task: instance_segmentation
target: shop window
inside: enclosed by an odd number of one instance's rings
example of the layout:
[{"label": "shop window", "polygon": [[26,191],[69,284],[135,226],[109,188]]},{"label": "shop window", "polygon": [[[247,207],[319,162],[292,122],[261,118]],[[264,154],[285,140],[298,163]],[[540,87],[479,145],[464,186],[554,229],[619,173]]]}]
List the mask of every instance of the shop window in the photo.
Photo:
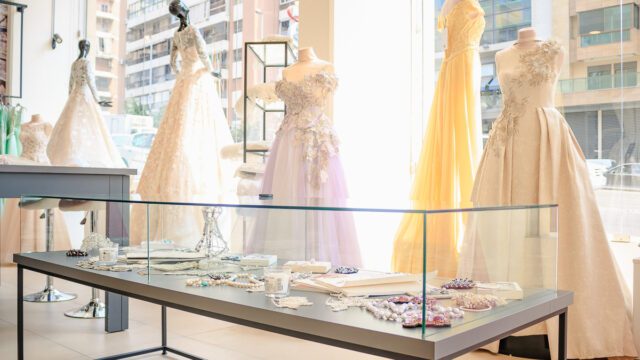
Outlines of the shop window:
[{"label": "shop window", "polygon": [[630,28],[638,28],[638,6],[634,4],[628,4],[621,6],[615,6],[582,12],[579,15],[580,46],[585,47],[628,41],[631,39]]}]

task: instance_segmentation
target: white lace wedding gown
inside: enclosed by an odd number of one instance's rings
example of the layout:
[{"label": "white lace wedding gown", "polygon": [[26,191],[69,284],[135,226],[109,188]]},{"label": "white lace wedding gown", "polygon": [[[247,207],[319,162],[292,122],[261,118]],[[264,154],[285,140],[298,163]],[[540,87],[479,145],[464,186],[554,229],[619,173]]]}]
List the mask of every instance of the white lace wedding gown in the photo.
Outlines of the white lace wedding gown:
[{"label": "white lace wedding gown", "polygon": [[[557,243],[535,235],[531,221],[524,218],[532,214],[521,212],[481,212],[470,215],[460,256],[458,276],[484,281],[517,281],[530,288],[532,283],[548,288],[557,284],[557,289],[574,291],[574,303],[568,310],[568,359],[586,359],[636,355],[631,330],[629,294],[621,278],[609,246],[590,181],[584,156],[568,124],[555,107],[554,98],[562,49],[558,43],[548,40],[529,49],[513,47],[497,55],[498,73],[504,96],[504,109],[493,125],[476,177],[472,199],[477,207],[543,204],[558,204]],[[557,319],[550,319],[546,324],[552,358],[557,356]],[[537,219],[534,214],[535,227],[542,227],[545,219]],[[525,334],[535,333],[540,329],[528,329]],[[557,277],[553,267],[557,260]],[[516,221],[530,226],[517,226]]]},{"label": "white lace wedding gown", "polygon": [[100,110],[92,65],[87,58],[78,58],[72,65],[69,88],[69,98],[52,132],[47,149],[47,153],[52,165],[63,166],[109,167],[125,167],[124,163],[111,138]]},{"label": "white lace wedding gown", "polygon": [[[45,238],[46,234],[45,220],[41,216],[44,210],[27,210],[18,208],[20,199],[8,199],[0,223],[0,243],[2,255],[0,259],[2,263],[12,263],[13,253],[35,251],[46,251],[46,246]],[[29,160],[34,164],[49,165],[49,160],[46,153],[48,138],[44,123],[34,125],[24,124],[21,129],[20,139],[23,149],[20,159]],[[54,225],[54,250],[65,250],[70,248],[70,242],[66,226],[61,212],[56,208],[53,213]]]},{"label": "white lace wedding gown", "polygon": [[[171,53],[171,66],[177,75],[174,87],[142,174],[137,190],[143,200],[150,201],[194,202],[218,202],[223,201],[230,188],[231,173],[230,164],[221,158],[219,150],[233,142],[216,86],[215,80],[211,74],[212,66],[206,53],[204,40],[196,28],[191,25],[175,33]],[[201,209],[195,207],[177,206],[151,206],[150,211],[150,239],[155,240],[166,239],[185,246],[193,246],[198,240],[202,229],[203,221]],[[134,210],[134,215],[138,214],[133,224],[143,225],[146,214]],[[146,237],[146,229],[142,237],[134,235],[133,242],[138,242]],[[178,64],[178,54],[182,62]]]}]

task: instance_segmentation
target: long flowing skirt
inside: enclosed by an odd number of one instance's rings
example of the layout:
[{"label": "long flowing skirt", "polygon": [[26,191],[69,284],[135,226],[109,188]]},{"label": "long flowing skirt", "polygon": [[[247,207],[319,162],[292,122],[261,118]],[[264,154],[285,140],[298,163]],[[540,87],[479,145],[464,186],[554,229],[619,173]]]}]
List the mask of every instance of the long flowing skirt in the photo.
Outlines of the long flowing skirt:
[{"label": "long flowing skirt", "polygon": [[[275,209],[271,210],[258,209],[254,212],[255,226],[251,232],[245,247],[245,252],[252,253],[274,254],[283,259],[294,260],[308,260],[329,261],[336,266],[343,265],[361,266],[361,256],[352,212],[336,211],[303,211]],[[327,169],[328,178],[317,187],[311,185],[307,179],[309,165],[303,157],[303,144],[296,140],[295,128],[280,130],[271,149],[263,180],[262,193],[273,195],[272,204],[277,205],[310,206],[345,207],[348,195],[344,172],[338,154],[329,158]]]},{"label": "long flowing skirt", "polygon": [[[230,186],[231,171],[229,163],[221,158],[220,153],[221,148],[233,142],[216,86],[214,78],[204,68],[191,73],[179,73],[174,88],[141,176],[137,191],[143,200],[150,201],[191,202],[219,202],[224,200]],[[146,205],[134,206],[131,232],[133,244],[145,240],[171,240],[183,246],[193,246],[197,242],[202,231],[203,221],[202,209],[197,207],[172,205]],[[148,219],[150,232],[146,231]]]},{"label": "long flowing skirt", "polygon": [[[477,92],[479,77],[479,60],[475,50],[469,49],[443,62],[435,92],[426,134],[416,171],[411,198],[415,209],[428,210],[469,208],[475,170],[481,153],[481,127],[480,104]],[[458,247],[462,238],[464,218],[462,214],[450,213],[427,216],[426,227],[422,215],[406,214],[403,218],[395,238],[392,266],[395,271],[418,273],[424,271],[423,244],[426,240],[426,271],[438,271],[439,276],[454,277],[457,269]]]},{"label": "long flowing skirt", "polygon": [[124,163],[110,136],[99,107],[92,96],[89,87],[86,85],[73,89],[61,114],[53,129],[47,149],[47,154],[52,165],[61,166],[104,167],[110,168],[114,167],[125,168]]},{"label": "long flowing skirt", "polygon": [[[631,307],[630,296],[616,264],[609,246],[590,181],[585,159],[573,134],[561,114],[555,108],[538,108],[520,116],[520,127],[504,146],[488,146],[481,161],[473,194],[474,203],[478,206],[546,204],[558,203],[557,288],[575,292],[574,303],[568,311],[568,357],[584,359],[619,356],[636,356],[631,329],[630,311]],[[492,246],[484,245],[480,238],[494,233],[497,226],[505,227],[515,219],[504,215],[500,225],[490,226],[485,222],[470,221],[461,253],[459,276],[482,279],[487,276],[500,277],[504,279],[516,277],[528,279],[546,277],[538,280],[546,284],[553,283],[554,279],[544,272],[526,273],[522,263],[512,266],[503,266],[505,261],[491,261],[493,257],[525,259],[523,248],[513,247],[514,240],[528,234],[491,237]],[[552,356],[557,355],[557,319],[546,323]],[[556,249],[538,247],[535,252],[527,251],[529,257],[552,254]]]}]

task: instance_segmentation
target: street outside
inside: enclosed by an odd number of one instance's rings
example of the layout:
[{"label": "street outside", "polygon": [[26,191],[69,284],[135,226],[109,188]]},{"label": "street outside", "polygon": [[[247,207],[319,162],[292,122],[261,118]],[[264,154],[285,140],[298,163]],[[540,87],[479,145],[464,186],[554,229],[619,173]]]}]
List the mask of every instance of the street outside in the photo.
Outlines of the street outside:
[{"label": "street outside", "polygon": [[629,287],[629,289],[633,289],[633,258],[640,258],[640,248],[638,244],[640,241],[640,191],[635,190],[622,190],[596,189],[595,192],[605,228],[609,236],[610,240],[619,235],[630,235],[631,242],[627,243],[610,241],[610,245],[626,283]]}]

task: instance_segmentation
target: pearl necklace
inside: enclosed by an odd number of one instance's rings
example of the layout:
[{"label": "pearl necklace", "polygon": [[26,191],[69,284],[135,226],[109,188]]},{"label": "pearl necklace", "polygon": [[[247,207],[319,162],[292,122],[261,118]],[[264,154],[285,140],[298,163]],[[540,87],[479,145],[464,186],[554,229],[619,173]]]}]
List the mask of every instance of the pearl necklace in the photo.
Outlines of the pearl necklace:
[{"label": "pearl necklace", "polygon": [[[265,285],[262,281],[258,280],[255,275],[246,273],[241,273],[232,275],[217,274],[213,274],[206,278],[201,277],[197,278],[187,279],[185,282],[187,286],[196,287],[205,287],[222,285],[245,289],[252,289]],[[236,280],[247,280],[242,282]]]}]

